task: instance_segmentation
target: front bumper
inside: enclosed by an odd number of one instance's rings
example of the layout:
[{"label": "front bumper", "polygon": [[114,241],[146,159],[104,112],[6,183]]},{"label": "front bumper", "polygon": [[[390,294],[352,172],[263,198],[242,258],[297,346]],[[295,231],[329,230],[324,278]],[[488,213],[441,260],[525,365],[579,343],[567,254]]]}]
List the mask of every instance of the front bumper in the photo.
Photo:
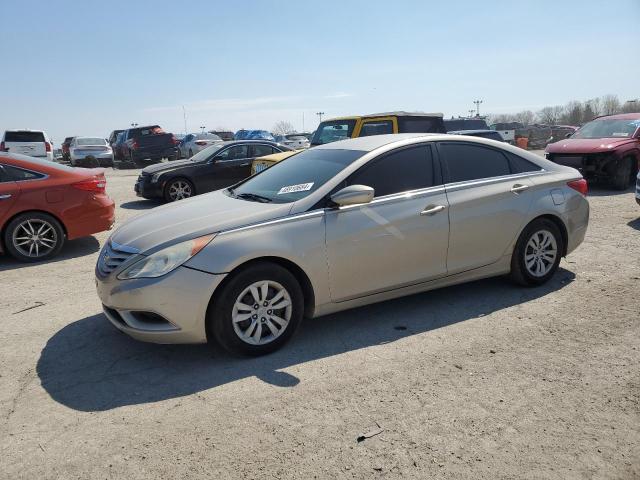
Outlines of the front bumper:
[{"label": "front bumper", "polygon": [[134,338],[141,341],[166,344],[181,343],[203,343],[207,342],[206,325],[206,312],[213,293],[225,277],[225,274],[210,274],[181,266],[165,276],[158,278],[118,280],[113,273],[106,278],[96,277],[96,288],[106,316],[115,327]]},{"label": "front bumper", "polygon": [[150,175],[140,175],[137,180],[134,186],[134,190],[137,196],[149,199],[162,198],[163,196],[163,187],[162,182],[152,183]]}]

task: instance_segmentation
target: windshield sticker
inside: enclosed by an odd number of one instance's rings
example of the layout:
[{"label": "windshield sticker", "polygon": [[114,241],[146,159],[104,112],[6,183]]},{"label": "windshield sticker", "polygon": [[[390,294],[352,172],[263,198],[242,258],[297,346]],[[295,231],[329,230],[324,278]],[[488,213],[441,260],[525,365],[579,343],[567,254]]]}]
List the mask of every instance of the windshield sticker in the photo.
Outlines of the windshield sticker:
[{"label": "windshield sticker", "polygon": [[313,182],[309,183],[299,184],[295,185],[282,187],[277,193],[278,195],[285,194],[301,192],[310,190],[314,184]]},{"label": "windshield sticker", "polygon": [[612,135],[614,137],[627,137],[631,134],[624,132],[613,132]]}]

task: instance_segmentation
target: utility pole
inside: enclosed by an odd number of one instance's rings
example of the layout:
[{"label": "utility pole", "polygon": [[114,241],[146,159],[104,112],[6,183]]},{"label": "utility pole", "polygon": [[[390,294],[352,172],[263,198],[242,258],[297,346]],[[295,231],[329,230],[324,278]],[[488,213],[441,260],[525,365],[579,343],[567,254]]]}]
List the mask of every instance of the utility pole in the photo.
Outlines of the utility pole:
[{"label": "utility pole", "polygon": [[184,105],[182,107],[183,111],[184,127],[185,131],[185,135],[187,135],[188,134],[187,129],[186,112]]},{"label": "utility pole", "polygon": [[316,115],[318,115],[319,119],[319,123],[323,122],[322,121],[322,116],[326,113],[324,112],[317,112]]},{"label": "utility pole", "polygon": [[480,117],[479,108],[480,104],[484,103],[483,102],[482,100],[476,100],[472,102],[476,105],[476,116]]},{"label": "utility pole", "polygon": [[302,113],[302,131],[304,134],[305,130],[305,119],[304,110]]}]

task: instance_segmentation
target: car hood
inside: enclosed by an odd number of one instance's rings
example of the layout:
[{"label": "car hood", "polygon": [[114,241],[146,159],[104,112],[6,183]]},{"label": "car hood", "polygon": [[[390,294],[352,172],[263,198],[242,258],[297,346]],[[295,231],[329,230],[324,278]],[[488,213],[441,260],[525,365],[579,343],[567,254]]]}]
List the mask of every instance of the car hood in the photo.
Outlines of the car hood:
[{"label": "car hood", "polygon": [[633,139],[627,138],[609,138],[587,139],[576,139],[570,138],[547,145],[547,153],[566,153],[570,154],[579,153],[593,153],[610,151],[622,145],[633,141]]},{"label": "car hood", "polygon": [[144,168],[142,171],[144,173],[152,174],[160,172],[168,171],[176,169],[183,167],[192,166],[198,165],[198,162],[194,162],[188,159],[184,160],[172,161],[169,162],[150,165]]},{"label": "car hood", "polygon": [[193,238],[229,229],[286,216],[291,211],[291,204],[273,204],[256,202],[233,198],[220,190],[161,206],[135,217],[118,228],[110,237],[111,241],[134,248],[143,253]]}]

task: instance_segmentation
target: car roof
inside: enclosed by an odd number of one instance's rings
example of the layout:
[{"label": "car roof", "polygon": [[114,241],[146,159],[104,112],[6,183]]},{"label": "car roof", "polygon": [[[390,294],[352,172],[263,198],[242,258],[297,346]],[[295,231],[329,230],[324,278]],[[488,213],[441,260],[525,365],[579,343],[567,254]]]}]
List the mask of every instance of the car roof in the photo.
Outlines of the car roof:
[{"label": "car roof", "polygon": [[619,114],[604,116],[597,117],[593,120],[613,119],[628,120],[640,120],[640,112],[636,112],[638,113],[627,113]]},{"label": "car roof", "polygon": [[391,134],[367,136],[350,139],[342,140],[313,147],[317,149],[340,149],[345,150],[372,151],[385,145],[398,141],[421,137],[427,139],[432,136],[437,137],[447,136],[444,134],[411,133],[405,133],[401,134]]}]

